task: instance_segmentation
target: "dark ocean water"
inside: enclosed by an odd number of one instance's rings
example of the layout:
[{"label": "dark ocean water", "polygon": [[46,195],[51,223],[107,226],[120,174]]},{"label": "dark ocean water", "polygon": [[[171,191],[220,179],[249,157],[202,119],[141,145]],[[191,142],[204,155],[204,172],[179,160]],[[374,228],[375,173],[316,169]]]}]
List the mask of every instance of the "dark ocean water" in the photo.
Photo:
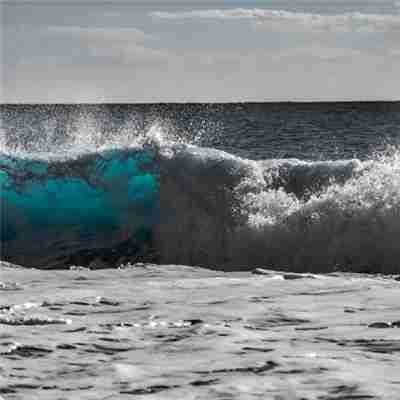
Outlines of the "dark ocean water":
[{"label": "dark ocean water", "polygon": [[23,265],[49,268],[67,267],[72,264],[89,265],[94,268],[118,266],[122,262],[151,260],[161,263],[178,263],[228,269],[252,268],[261,265],[292,270],[326,271],[336,269],[370,272],[398,272],[400,223],[400,154],[397,148],[400,142],[400,103],[291,103],[287,104],[69,105],[0,105],[0,140],[1,230],[2,258]]},{"label": "dark ocean water", "polygon": [[398,145],[400,141],[400,103],[275,103],[259,104],[211,105],[186,105],[169,107],[164,105],[149,107],[145,114],[146,122],[159,119],[171,125],[183,137],[202,146],[217,148],[242,157],[257,160],[277,158],[296,158],[306,160],[338,160],[356,157],[362,159],[369,158],[373,153],[383,151],[389,145]]},{"label": "dark ocean water", "polygon": [[[190,143],[221,149],[241,157],[259,160],[274,158],[296,158],[308,160],[337,160],[355,157],[366,159],[376,152],[382,151],[389,145],[398,145],[400,141],[400,103],[348,103],[282,103],[202,104],[106,105],[60,105],[0,106],[2,130],[8,148],[16,147],[32,151],[57,151],[57,147],[67,142],[75,134],[84,136],[96,132],[97,146],[112,141],[112,137],[128,136],[127,144],[131,138],[146,131],[156,122],[172,134]],[[80,127],[87,131],[79,132]]]}]

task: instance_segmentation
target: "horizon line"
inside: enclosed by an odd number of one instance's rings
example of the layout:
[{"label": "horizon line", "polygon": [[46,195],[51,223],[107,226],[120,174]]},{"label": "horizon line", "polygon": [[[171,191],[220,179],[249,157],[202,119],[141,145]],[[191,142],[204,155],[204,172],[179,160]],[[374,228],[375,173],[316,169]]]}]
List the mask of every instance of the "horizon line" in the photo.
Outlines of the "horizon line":
[{"label": "horizon line", "polygon": [[400,103],[400,99],[396,100],[275,100],[255,101],[252,100],[238,101],[174,101],[134,102],[120,101],[122,102],[113,102],[109,101],[101,102],[84,102],[86,101],[78,102],[0,102],[0,106],[25,105],[105,105],[229,105],[252,104],[339,104],[353,104],[351,103],[364,104],[389,103],[389,104]]}]

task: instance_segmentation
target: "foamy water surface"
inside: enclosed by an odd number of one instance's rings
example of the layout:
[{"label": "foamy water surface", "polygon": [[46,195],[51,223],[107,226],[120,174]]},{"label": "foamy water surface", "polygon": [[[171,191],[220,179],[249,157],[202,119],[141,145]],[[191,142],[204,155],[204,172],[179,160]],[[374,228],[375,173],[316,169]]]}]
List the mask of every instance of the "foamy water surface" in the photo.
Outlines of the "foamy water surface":
[{"label": "foamy water surface", "polygon": [[342,274],[320,275],[290,274],[259,270],[254,273],[223,273],[182,266],[128,265],[118,269],[97,271],[78,268],[66,271],[42,271],[21,269],[2,263],[1,268],[0,352],[1,362],[0,394],[6,399],[127,399],[132,397],[158,399],[331,399],[397,399],[400,386],[398,371],[400,357],[398,292],[400,283],[394,277]]}]

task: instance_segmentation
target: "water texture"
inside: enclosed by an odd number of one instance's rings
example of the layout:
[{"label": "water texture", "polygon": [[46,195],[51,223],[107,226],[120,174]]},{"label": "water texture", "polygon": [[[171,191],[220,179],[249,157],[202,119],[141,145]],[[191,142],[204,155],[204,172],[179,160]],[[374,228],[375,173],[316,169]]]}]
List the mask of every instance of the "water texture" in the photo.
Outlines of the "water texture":
[{"label": "water texture", "polygon": [[0,303],[0,395],[8,400],[101,399],[201,399],[334,400],[353,399],[398,400],[400,382],[398,372],[400,357],[398,298],[399,282],[390,277],[344,274],[320,275],[279,273],[271,271],[225,273],[190,267],[146,264],[126,265],[122,268],[92,271],[85,269],[43,271],[22,269],[2,264],[0,268],[1,279],[9,288]]}]

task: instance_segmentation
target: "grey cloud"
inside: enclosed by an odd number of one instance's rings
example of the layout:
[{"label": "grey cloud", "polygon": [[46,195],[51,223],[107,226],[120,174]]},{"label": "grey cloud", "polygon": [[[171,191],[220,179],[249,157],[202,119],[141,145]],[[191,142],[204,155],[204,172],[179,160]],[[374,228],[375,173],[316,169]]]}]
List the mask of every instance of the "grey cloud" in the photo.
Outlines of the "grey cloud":
[{"label": "grey cloud", "polygon": [[262,49],[244,52],[236,51],[193,51],[180,54],[169,53],[168,67],[159,63],[153,63],[151,68],[138,64],[137,59],[129,63],[100,63],[94,69],[89,66],[61,66],[51,69],[44,69],[39,66],[19,66],[15,72],[17,77],[12,88],[8,87],[10,80],[6,80],[4,95],[8,100],[39,101],[79,101],[83,102],[116,101],[159,102],[166,101],[207,101],[324,100],[397,99],[400,88],[400,82],[397,77],[400,66],[400,57],[394,54],[388,55],[383,59],[378,55],[323,48],[324,52],[321,57],[321,50],[314,47],[293,52],[285,51],[274,54]]},{"label": "grey cloud", "polygon": [[[161,20],[172,23],[166,28],[174,30],[174,21],[181,19],[191,22],[196,19],[221,21],[238,20],[253,24],[259,29],[286,31],[301,31],[298,37],[305,40],[279,43],[278,48],[263,47],[263,39],[255,44],[249,42],[247,48],[232,46],[237,37],[224,35],[212,47],[207,42],[189,41],[187,47],[178,47],[169,34],[159,38],[151,35],[152,24],[148,24],[144,32],[137,28],[66,26],[42,27],[40,33],[50,40],[43,43],[37,36],[37,54],[23,53],[31,63],[12,64],[5,70],[2,101],[47,102],[66,102],[199,101],[327,100],[398,99],[400,84],[397,72],[400,68],[399,21],[400,15],[348,14],[328,15],[242,8],[226,10],[195,10],[187,12],[151,12],[154,22]],[[370,43],[370,35],[349,35],[347,44],[339,37],[329,32],[383,32]],[[191,23],[187,23],[186,32],[190,36]],[[46,45],[58,51],[53,55]],[[224,40],[229,40],[229,46],[224,48]],[[65,53],[67,59],[55,55]],[[223,31],[224,23],[217,28]],[[87,25],[93,21],[89,17]]]},{"label": "grey cloud", "polygon": [[146,40],[154,39],[154,37],[145,33],[139,29],[133,28],[99,28],[91,27],[69,26],[51,26],[46,28],[47,33],[54,35],[58,35],[76,37],[95,42],[106,42],[110,41],[117,42],[142,42]]},{"label": "grey cloud", "polygon": [[309,13],[293,12],[282,10],[256,9],[234,8],[236,9],[219,9],[197,10],[177,12],[163,12],[157,11],[149,14],[153,19],[166,20],[195,19],[224,20],[236,20],[241,19],[253,21],[259,26],[276,30],[295,31],[299,30],[312,31],[355,32],[400,32],[400,15],[363,14],[358,12],[330,15],[326,15]]},{"label": "grey cloud", "polygon": [[56,35],[78,39],[80,44],[88,47],[89,54],[93,56],[97,56],[110,59],[110,61],[117,60],[128,63],[145,64],[159,63],[166,60],[167,56],[165,51],[151,48],[144,45],[144,41],[157,39],[155,37],[135,28],[103,28],[70,26],[53,26],[46,29],[47,33],[53,36]]}]

